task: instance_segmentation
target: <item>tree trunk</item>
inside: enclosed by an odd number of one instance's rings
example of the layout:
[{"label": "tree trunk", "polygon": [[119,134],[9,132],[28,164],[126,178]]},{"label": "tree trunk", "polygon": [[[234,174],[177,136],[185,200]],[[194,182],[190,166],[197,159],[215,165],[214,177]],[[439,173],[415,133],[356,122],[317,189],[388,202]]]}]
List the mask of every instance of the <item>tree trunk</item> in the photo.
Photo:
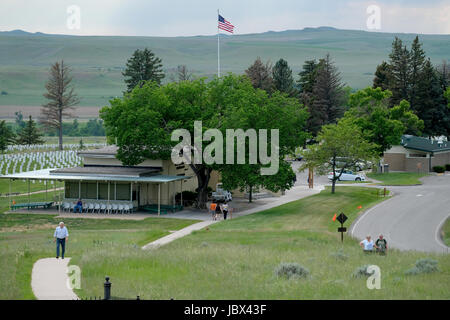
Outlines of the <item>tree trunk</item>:
[{"label": "tree trunk", "polygon": [[198,208],[202,209],[206,209],[206,205],[208,194],[208,186],[210,178],[211,169],[203,166],[199,168],[195,168],[198,170],[195,170],[198,182],[198,186],[197,190],[198,194],[197,196]]},{"label": "tree trunk", "polygon": [[249,187],[249,203],[253,202],[252,201],[252,192],[253,190],[251,184]]},{"label": "tree trunk", "polygon": [[62,111],[60,108],[59,115],[59,150],[63,150],[63,133],[62,116]]}]

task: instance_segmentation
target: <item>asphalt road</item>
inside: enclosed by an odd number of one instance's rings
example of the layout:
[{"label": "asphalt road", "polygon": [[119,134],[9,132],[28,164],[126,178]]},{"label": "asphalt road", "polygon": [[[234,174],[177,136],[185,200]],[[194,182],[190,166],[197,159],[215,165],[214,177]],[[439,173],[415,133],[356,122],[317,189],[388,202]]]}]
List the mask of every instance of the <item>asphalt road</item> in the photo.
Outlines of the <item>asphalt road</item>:
[{"label": "asphalt road", "polygon": [[390,246],[402,250],[414,250],[426,252],[450,253],[450,249],[443,244],[439,234],[441,226],[450,215],[450,173],[442,176],[428,176],[422,179],[423,186],[388,187],[395,194],[392,198],[381,203],[370,209],[354,222],[349,231],[355,238],[362,239],[367,235],[371,235],[374,240],[382,233]]}]

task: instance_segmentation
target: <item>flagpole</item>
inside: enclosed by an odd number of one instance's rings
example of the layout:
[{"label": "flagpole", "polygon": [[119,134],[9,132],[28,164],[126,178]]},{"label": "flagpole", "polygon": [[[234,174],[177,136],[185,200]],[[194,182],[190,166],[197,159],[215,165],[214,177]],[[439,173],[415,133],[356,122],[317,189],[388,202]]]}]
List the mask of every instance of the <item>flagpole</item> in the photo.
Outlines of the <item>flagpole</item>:
[{"label": "flagpole", "polygon": [[217,32],[218,50],[217,48],[218,56],[218,76],[220,79],[220,32],[218,18],[219,20],[219,8],[217,11]]}]

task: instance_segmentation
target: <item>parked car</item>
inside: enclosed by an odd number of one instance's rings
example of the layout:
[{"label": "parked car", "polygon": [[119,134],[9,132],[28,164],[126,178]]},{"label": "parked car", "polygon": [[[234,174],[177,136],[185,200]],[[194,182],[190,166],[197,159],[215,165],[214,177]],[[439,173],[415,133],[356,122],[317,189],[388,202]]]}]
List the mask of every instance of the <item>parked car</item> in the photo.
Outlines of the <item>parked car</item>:
[{"label": "parked car", "polygon": [[220,183],[219,182],[216,186],[216,191],[214,192],[212,192],[212,199],[215,201],[224,201],[229,202],[227,201],[232,201],[232,196],[231,192],[222,188],[222,184]]},{"label": "parked car", "polygon": [[[360,174],[356,174],[349,170],[344,170],[342,174],[339,178],[338,181],[364,181],[366,180],[364,175]],[[328,174],[328,178],[329,180],[333,180],[333,172],[331,172]],[[336,175],[339,175],[340,170],[336,170]]]}]

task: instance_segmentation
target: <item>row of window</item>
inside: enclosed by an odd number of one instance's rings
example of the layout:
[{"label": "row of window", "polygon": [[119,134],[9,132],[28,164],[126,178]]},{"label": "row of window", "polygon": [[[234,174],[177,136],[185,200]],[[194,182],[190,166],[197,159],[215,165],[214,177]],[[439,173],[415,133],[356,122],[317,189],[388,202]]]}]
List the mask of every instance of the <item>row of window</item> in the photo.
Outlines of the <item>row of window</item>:
[{"label": "row of window", "polygon": [[[65,181],[65,198],[97,199],[102,200],[108,200],[108,183],[100,182],[81,182],[81,187],[78,182],[73,182]],[[111,183],[109,189],[110,189],[109,200],[130,200],[130,193],[131,183]],[[136,196],[136,192],[133,192],[133,198],[137,197]],[[98,189],[96,188],[98,183]]]}]

